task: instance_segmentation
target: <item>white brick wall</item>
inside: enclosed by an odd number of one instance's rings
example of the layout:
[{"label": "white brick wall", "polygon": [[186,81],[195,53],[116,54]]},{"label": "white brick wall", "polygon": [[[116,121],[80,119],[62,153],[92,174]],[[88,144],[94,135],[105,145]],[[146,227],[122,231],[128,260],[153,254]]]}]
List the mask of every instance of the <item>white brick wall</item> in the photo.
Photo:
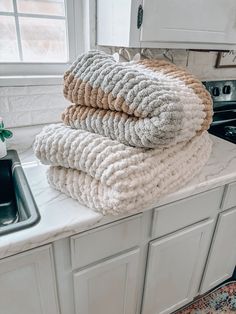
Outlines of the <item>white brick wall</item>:
[{"label": "white brick wall", "polygon": [[56,122],[60,121],[61,112],[70,104],[63,96],[63,85],[50,85],[48,86],[34,86],[12,87],[0,87],[0,116],[2,116],[5,123],[6,127],[16,127],[33,125]]}]

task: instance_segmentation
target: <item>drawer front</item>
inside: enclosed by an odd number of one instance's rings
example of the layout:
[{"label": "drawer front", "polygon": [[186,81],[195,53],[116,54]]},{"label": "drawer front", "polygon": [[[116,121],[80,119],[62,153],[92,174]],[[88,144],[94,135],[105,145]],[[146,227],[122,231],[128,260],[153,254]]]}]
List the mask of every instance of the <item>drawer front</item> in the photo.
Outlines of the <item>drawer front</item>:
[{"label": "drawer front", "polygon": [[220,187],[207,192],[201,193],[191,197],[166,205],[159,208],[155,209],[154,213],[152,231],[152,238],[156,238],[175,231],[200,221],[208,218],[212,216],[212,214],[216,213],[220,206],[223,194],[223,187]]},{"label": "drawer front", "polygon": [[236,182],[229,184],[227,187],[225,198],[223,204],[223,210],[229,209],[236,206]]},{"label": "drawer front", "polygon": [[125,250],[138,246],[140,244],[141,226],[141,220],[142,214],[130,218],[98,228],[92,230],[81,234],[76,236],[71,237],[71,247],[72,265],[73,269],[83,267],[92,263],[113,255]]}]

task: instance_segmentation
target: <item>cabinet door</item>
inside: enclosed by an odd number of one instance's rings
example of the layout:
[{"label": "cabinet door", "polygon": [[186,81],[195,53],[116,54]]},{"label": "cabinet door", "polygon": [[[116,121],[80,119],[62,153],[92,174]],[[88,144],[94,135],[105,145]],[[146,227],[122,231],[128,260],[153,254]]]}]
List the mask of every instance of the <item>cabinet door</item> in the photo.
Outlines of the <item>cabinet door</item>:
[{"label": "cabinet door", "polygon": [[153,241],[150,243],[147,269],[142,314],[152,314],[169,313],[179,308],[193,299],[198,290],[210,242],[213,226],[213,220],[194,226],[161,239]]},{"label": "cabinet door", "polygon": [[219,284],[228,278],[232,276],[234,269],[236,265],[236,208],[233,209],[220,214],[212,244],[201,287],[200,293],[203,293]]},{"label": "cabinet door", "polygon": [[135,314],[136,308],[136,303],[138,267],[139,250],[134,250],[132,251],[105,261],[74,274],[74,286],[75,296],[76,314],[103,314],[107,313],[118,314]]},{"label": "cabinet door", "polygon": [[235,15],[236,9],[236,0],[149,0],[143,0],[143,4],[144,14],[140,40],[144,42],[172,42],[205,43],[215,43],[222,44],[226,43],[231,44],[236,43]]},{"label": "cabinet door", "polygon": [[12,257],[6,258],[0,261],[0,314],[6,314],[59,314],[56,294],[55,281],[52,266],[50,246],[47,246],[42,248],[29,251]]}]

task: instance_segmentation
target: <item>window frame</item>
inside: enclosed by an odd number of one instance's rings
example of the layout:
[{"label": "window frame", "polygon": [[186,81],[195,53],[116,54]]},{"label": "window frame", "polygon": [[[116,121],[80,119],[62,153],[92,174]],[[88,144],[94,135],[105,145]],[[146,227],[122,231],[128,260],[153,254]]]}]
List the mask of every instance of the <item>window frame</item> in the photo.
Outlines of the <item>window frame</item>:
[{"label": "window frame", "polygon": [[21,85],[39,85],[43,83],[48,84],[53,84],[61,82],[63,72],[68,68],[78,55],[84,51],[84,35],[83,28],[84,30],[83,11],[83,0],[65,0],[65,9],[67,33],[68,47],[68,62],[64,63],[54,63],[46,62],[48,63],[32,62],[0,62],[0,86]]}]

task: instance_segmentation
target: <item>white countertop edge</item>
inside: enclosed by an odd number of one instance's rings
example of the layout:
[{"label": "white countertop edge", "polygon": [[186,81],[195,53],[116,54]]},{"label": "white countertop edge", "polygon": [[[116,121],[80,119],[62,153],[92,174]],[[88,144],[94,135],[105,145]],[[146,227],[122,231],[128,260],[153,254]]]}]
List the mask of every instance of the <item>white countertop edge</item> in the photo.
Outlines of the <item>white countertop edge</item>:
[{"label": "white countertop edge", "polygon": [[[104,216],[82,205],[59,192],[46,186],[44,181],[40,190],[35,195],[36,203],[38,203],[39,209],[42,217],[40,222],[36,226],[7,235],[0,236],[0,258],[2,258],[19,253],[23,251],[47,244],[55,241],[87,230],[91,228],[133,215],[138,213],[130,212],[121,216]],[[200,174],[193,179],[183,188],[162,198],[161,200],[139,212],[143,212],[172,202],[228,184],[236,180],[236,145],[212,136],[214,144],[212,156]],[[25,153],[20,156],[28,179],[36,187],[38,183],[34,175],[34,171],[40,172],[42,165],[32,157],[32,150],[28,149]],[[63,203],[68,209],[58,208],[56,203],[60,204],[63,208]],[[45,194],[46,198],[45,202],[39,199]],[[46,180],[44,174],[42,174],[42,180]],[[52,208],[51,212],[48,210]],[[39,183],[41,182],[39,177]]]}]

